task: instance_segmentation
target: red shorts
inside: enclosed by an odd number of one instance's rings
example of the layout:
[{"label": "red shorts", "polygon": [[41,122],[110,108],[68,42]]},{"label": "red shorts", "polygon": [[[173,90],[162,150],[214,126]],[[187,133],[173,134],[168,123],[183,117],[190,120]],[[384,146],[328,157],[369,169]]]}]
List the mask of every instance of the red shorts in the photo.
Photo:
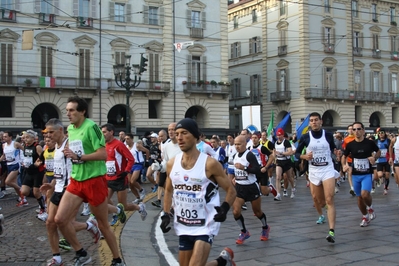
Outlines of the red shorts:
[{"label": "red shorts", "polygon": [[84,202],[86,202],[95,207],[99,205],[105,201],[108,197],[108,188],[107,181],[104,174],[104,176],[100,176],[96,177],[83,181],[77,181],[71,177],[68,187],[67,185],[67,191],[82,198]]}]

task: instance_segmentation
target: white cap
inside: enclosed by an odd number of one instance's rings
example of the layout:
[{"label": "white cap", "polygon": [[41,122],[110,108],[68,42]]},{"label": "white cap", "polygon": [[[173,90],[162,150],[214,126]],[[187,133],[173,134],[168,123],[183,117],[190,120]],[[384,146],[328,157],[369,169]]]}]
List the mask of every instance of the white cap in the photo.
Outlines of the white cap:
[{"label": "white cap", "polygon": [[158,135],[156,133],[152,133],[150,136],[150,137],[157,138],[158,138]]}]

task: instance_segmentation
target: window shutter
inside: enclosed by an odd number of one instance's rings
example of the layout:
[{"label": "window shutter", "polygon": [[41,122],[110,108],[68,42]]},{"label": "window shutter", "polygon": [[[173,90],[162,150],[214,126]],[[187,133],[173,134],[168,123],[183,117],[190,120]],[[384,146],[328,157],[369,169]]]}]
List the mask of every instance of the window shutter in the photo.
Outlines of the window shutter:
[{"label": "window shutter", "polygon": [[161,79],[160,74],[160,70],[158,69],[160,69],[159,65],[160,61],[160,58],[159,54],[154,54],[155,65],[154,67],[155,71],[154,69],[155,75],[155,80],[159,80],[160,81]]},{"label": "window shutter", "polygon": [[143,8],[143,23],[145,24],[149,24],[149,6],[144,5]]},{"label": "window shutter", "polygon": [[249,54],[252,54],[253,52],[253,40],[251,37],[249,40]]},{"label": "window shutter", "polygon": [[202,20],[201,18],[202,29],[206,29],[206,12],[201,12]]},{"label": "window shutter", "polygon": [[255,37],[257,38],[257,42],[256,43],[257,47],[257,51],[258,53],[261,52],[261,37],[259,36]]},{"label": "window shutter", "polygon": [[361,31],[359,34],[359,45],[362,49],[364,45],[363,43],[364,37],[363,39],[363,34]]},{"label": "window shutter", "polygon": [[97,1],[95,0],[91,0],[91,18],[97,18]]},{"label": "window shutter", "polygon": [[379,74],[379,86],[380,84],[379,88],[379,92],[383,92],[384,91],[383,86],[383,74],[381,71]]},{"label": "window shutter", "polygon": [[325,28],[323,25],[321,28],[321,37],[322,35],[321,39],[323,44],[325,44],[326,43]]},{"label": "window shutter", "polygon": [[165,24],[165,18],[164,11],[164,7],[160,7],[159,10],[159,24],[160,26],[164,26]]},{"label": "window shutter", "polygon": [[82,86],[83,86],[84,70],[84,49],[79,49],[79,76],[80,82],[78,83]]},{"label": "window shutter", "polygon": [[1,76],[1,83],[5,84],[6,82],[6,77],[7,79],[6,72],[6,61],[7,63],[6,56],[6,44],[2,43],[4,44],[1,44]]},{"label": "window shutter", "polygon": [[322,89],[324,90],[327,84],[326,80],[327,78],[326,67],[323,67],[322,70]]},{"label": "window shutter", "polygon": [[109,17],[110,21],[114,21],[115,19],[115,12],[114,8],[115,10],[114,2],[109,2]]},{"label": "window shutter", "polygon": [[355,90],[357,90],[356,85],[356,70],[355,69],[351,72],[353,72],[353,90],[357,91]]},{"label": "window shutter", "polygon": [[191,22],[192,24],[191,19],[191,15],[192,11],[190,10],[186,10],[186,25],[189,29],[190,28],[192,27]]},{"label": "window shutter", "polygon": [[8,83],[12,83],[13,67],[13,46],[12,44],[8,44],[7,47],[7,65],[8,63],[7,69],[7,73],[9,81]]},{"label": "window shutter", "polygon": [[359,89],[362,91],[365,91],[365,73],[362,69],[361,74],[361,84]]},{"label": "window shutter", "polygon": [[207,65],[206,56],[202,56],[201,59],[201,64],[202,78],[204,82],[207,80]]},{"label": "window shutter", "polygon": [[89,49],[85,49],[85,74],[86,82],[86,86],[88,86],[88,83],[91,75],[90,74],[90,51]]},{"label": "window shutter", "polygon": [[238,89],[238,97],[241,97],[242,93],[241,95],[241,78],[239,78],[237,80],[238,82],[237,89],[238,87],[237,91]]},{"label": "window shutter", "polygon": [[389,93],[393,92],[392,83],[392,73],[389,73],[388,78],[388,91]]},{"label": "window shutter", "polygon": [[250,97],[252,98],[254,94],[253,92],[254,86],[253,85],[254,81],[254,77],[252,74],[250,77]]},{"label": "window shutter", "polygon": [[79,5],[78,0],[73,0],[73,14],[75,17],[79,16]]},{"label": "window shutter", "polygon": [[334,87],[331,89],[335,90],[339,89],[337,88],[338,82],[338,73],[336,68],[334,68],[333,74],[334,72],[334,77],[333,81],[334,83],[332,87]]},{"label": "window shutter", "polygon": [[332,44],[335,44],[336,43],[335,36],[335,28],[331,28],[331,40]]},{"label": "window shutter", "polygon": [[241,42],[237,42],[237,57],[240,57],[241,55]]},{"label": "window shutter", "polygon": [[53,77],[53,71],[52,73],[53,67],[53,50],[51,49],[47,49],[47,74],[49,77]]},{"label": "window shutter", "polygon": [[41,46],[41,76],[47,76],[46,73],[46,52],[47,48],[43,46],[42,48]]},{"label": "window shutter", "polygon": [[132,15],[132,11],[131,4],[127,4],[126,7],[125,22],[131,22]]},{"label": "window shutter", "polygon": [[289,69],[287,69],[289,68],[285,69],[285,89],[286,91],[290,91],[289,84]]},{"label": "window shutter", "polygon": [[373,74],[373,71],[370,71],[370,87],[372,93],[374,90]]},{"label": "window shutter", "polygon": [[276,90],[277,92],[281,90],[281,85],[280,87],[281,81],[280,82],[281,77],[281,72],[280,70],[276,70]]},{"label": "window shutter", "polygon": [[187,70],[187,81],[190,85],[192,78],[192,57],[191,55],[187,55],[187,60],[186,64]]},{"label": "window shutter", "polygon": [[37,0],[35,2],[35,13],[40,13],[41,9],[41,1]]},{"label": "window shutter", "polygon": [[149,80],[150,83],[154,82],[154,54],[152,53],[151,52],[148,56],[148,61],[149,65],[148,63]]}]

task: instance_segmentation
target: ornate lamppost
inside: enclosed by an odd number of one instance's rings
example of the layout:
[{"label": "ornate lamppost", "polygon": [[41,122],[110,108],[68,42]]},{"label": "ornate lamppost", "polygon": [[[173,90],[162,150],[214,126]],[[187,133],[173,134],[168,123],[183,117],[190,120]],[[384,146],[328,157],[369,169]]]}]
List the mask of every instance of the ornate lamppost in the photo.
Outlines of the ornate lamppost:
[{"label": "ornate lamppost", "polygon": [[[130,109],[129,105],[131,92],[131,89],[138,87],[141,81],[140,70],[140,65],[134,65],[130,66],[131,55],[125,55],[125,65],[123,64],[114,65],[113,67],[114,69],[115,81],[117,85],[121,88],[125,88],[126,92],[126,133],[131,133],[130,118]],[[132,68],[133,68],[134,80],[130,78]],[[125,74],[124,82],[122,79],[123,74]]]}]

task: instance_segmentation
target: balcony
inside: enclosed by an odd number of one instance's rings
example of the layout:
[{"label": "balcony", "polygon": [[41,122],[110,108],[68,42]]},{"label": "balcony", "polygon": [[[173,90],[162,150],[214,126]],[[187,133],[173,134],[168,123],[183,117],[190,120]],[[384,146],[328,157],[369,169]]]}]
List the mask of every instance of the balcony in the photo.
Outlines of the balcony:
[{"label": "balcony", "polygon": [[39,24],[42,25],[48,25],[52,23],[55,23],[55,16],[54,14],[50,14],[40,13],[39,16]]},{"label": "balcony", "polygon": [[372,52],[372,57],[375,58],[380,59],[381,57],[381,50],[377,49],[373,49]]},{"label": "balcony", "polygon": [[324,43],[324,52],[327,53],[331,53],[331,54],[335,53],[335,45],[330,43]]},{"label": "balcony", "polygon": [[274,103],[283,102],[289,102],[291,99],[291,91],[280,91],[278,92],[274,92],[270,94],[270,101]]},{"label": "balcony", "polygon": [[93,18],[85,17],[78,17],[77,20],[77,27],[80,28],[84,28],[88,29],[86,28],[92,29],[93,27]]},{"label": "balcony", "polygon": [[362,48],[360,47],[353,47],[353,56],[362,56]]},{"label": "balcony", "polygon": [[396,52],[391,52],[391,60],[398,61],[399,60],[398,53],[399,52],[394,51]]},{"label": "balcony", "polygon": [[202,40],[203,36],[203,29],[201,28],[191,28],[190,31],[190,37],[193,38],[201,38]]},{"label": "balcony", "polygon": [[1,9],[1,15],[2,13],[1,19],[0,21],[5,22],[16,22],[16,12],[15,10]]},{"label": "balcony", "polygon": [[359,91],[337,90],[326,89],[314,88],[305,88],[305,94],[304,99],[312,99],[335,100],[348,100],[370,102],[381,102],[385,103],[388,102],[392,102],[396,99],[394,94],[385,92],[379,92]]},{"label": "balcony", "polygon": [[[139,92],[144,93],[144,95],[148,97],[151,94],[156,94],[163,93],[166,97],[170,91],[170,82],[162,82],[160,81],[152,82],[144,80],[141,80],[140,84],[135,88],[131,90],[132,95]],[[123,88],[121,88],[116,84],[114,79],[110,79],[106,82],[108,82],[108,91],[111,96],[112,96],[118,91],[126,93],[126,90]],[[130,77],[133,79],[134,81],[134,77]]]},{"label": "balcony", "polygon": [[199,85],[196,83],[188,83],[184,85],[183,86],[183,90],[186,97],[188,97],[192,94],[208,94],[208,97],[211,98],[215,95],[222,95],[223,99],[225,99],[229,96],[230,92],[230,86],[226,85],[217,85],[205,84]]},{"label": "balcony", "polygon": [[287,45],[282,45],[284,46],[279,46],[278,49],[278,54],[279,56],[286,55],[287,55]]}]

